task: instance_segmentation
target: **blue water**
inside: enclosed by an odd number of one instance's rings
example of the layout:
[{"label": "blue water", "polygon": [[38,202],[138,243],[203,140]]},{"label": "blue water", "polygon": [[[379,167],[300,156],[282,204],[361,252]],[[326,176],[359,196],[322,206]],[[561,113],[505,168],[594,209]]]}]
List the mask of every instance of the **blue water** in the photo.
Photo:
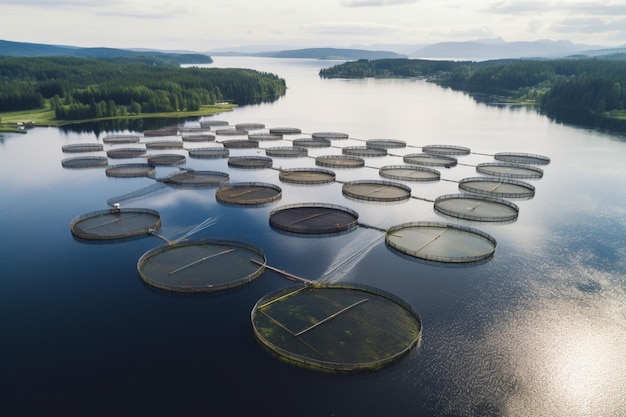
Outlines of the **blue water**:
[{"label": "blue water", "polygon": [[[0,416],[186,416],[267,415],[334,416],[529,415],[622,416],[626,409],[626,186],[626,137],[557,124],[529,108],[493,106],[476,103],[469,96],[417,80],[321,80],[316,71],[333,62],[216,57],[213,66],[252,67],[286,77],[289,92],[276,102],[244,107],[214,117],[234,123],[263,123],[268,127],[299,127],[304,133],[335,131],[348,133],[352,139],[334,142],[338,147],[364,145],[359,139],[398,139],[411,145],[383,158],[366,158],[366,169],[335,169],[337,180],[378,179],[377,166],[402,164],[402,156],[429,144],[468,146],[474,153],[459,158],[460,166],[442,170],[442,181],[426,184],[408,183],[417,199],[391,204],[377,204],[344,198],[340,182],[312,187],[280,183],[277,171],[229,169],[225,160],[187,159],[187,167],[228,172],[232,181],[263,181],[281,186],[282,200],[263,207],[232,207],[215,202],[214,190],[185,190],[166,188],[123,202],[123,207],[144,207],[160,211],[163,237],[175,240],[206,221],[193,237],[237,239],[261,248],[270,265],[310,279],[368,284],[399,295],[419,313],[424,325],[421,344],[401,361],[378,372],[350,375],[322,374],[281,363],[254,340],[249,311],[261,296],[292,283],[269,271],[244,287],[208,295],[177,294],[148,287],[139,279],[136,266],[139,256],[164,242],[154,237],[112,244],[85,244],[73,239],[68,226],[75,216],[107,208],[108,200],[155,184],[148,178],[108,178],[101,169],[66,169],[61,166],[63,144],[102,141],[103,135],[122,132],[82,129],[34,128],[25,135],[0,134],[0,353]],[[496,254],[489,262],[452,267],[409,259],[387,249],[380,231],[362,228],[338,236],[311,238],[285,235],[269,228],[268,215],[276,207],[298,202],[328,202],[357,210],[361,222],[383,228],[410,221],[448,221],[477,228],[497,238]],[[513,224],[493,224],[462,221],[437,215],[429,201],[440,195],[458,192],[456,181],[476,174],[474,166],[503,151],[541,154],[552,158],[541,179],[528,181],[538,189],[533,199],[517,201],[521,214]],[[274,158],[274,167],[315,167],[313,158]],[[309,149],[310,156],[341,153],[339,148]],[[232,150],[231,155],[264,154],[262,150]],[[289,145],[288,141],[261,143],[262,147]],[[165,176],[173,169],[161,166],[156,175]],[[194,127],[198,120],[183,122]]]}]

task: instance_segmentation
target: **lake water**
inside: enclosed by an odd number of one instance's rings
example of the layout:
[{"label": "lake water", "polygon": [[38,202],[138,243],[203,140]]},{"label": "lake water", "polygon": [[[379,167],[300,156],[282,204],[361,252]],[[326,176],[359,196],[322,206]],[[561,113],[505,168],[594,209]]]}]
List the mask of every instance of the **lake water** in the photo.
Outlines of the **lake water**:
[{"label": "lake water", "polygon": [[[402,154],[419,152],[421,145],[440,144],[470,147],[472,154],[459,157],[459,166],[441,170],[441,182],[408,184],[415,199],[386,205],[345,198],[339,182],[318,186],[297,186],[279,182],[277,169],[247,170],[229,168],[225,160],[186,159],[188,168],[229,172],[231,182],[262,181],[281,186],[282,200],[263,207],[225,206],[215,201],[215,190],[186,190],[166,188],[123,202],[123,207],[143,207],[160,211],[163,226],[159,233],[169,239],[179,238],[201,223],[207,225],[191,237],[236,239],[262,248],[270,265],[310,279],[367,284],[398,295],[419,313],[424,326],[420,345],[400,361],[377,372],[341,375],[312,372],[277,360],[255,341],[249,312],[262,295],[293,284],[269,270],[247,286],[208,295],[183,295],[150,288],[139,279],[136,265],[140,255],[164,242],[154,237],[111,244],[83,244],[72,238],[68,224],[78,215],[108,208],[107,200],[155,184],[149,178],[110,178],[100,169],[64,169],[62,145],[101,141],[108,132],[77,128],[34,128],[25,135],[0,134],[0,272],[0,414],[4,416],[228,416],[232,415],[315,416],[623,416],[626,411],[626,137],[557,124],[530,108],[479,104],[465,94],[417,80],[322,80],[316,75],[321,67],[336,64],[322,61],[215,57],[214,67],[247,67],[275,73],[287,79],[288,93],[274,103],[247,106],[213,117],[231,123],[263,123],[267,127],[296,127],[305,132],[345,132],[351,139],[333,142],[337,146],[361,146],[364,139],[403,139],[409,146],[382,158],[366,158],[366,168],[335,169],[337,180],[378,179],[377,166],[402,164]],[[411,221],[444,221],[477,228],[497,238],[496,255],[487,262],[454,267],[417,261],[394,253],[385,244],[380,231],[361,227],[340,236],[313,238],[291,236],[276,232],[268,224],[269,213],[281,205],[304,202],[334,203],[356,210],[362,223],[384,228]],[[541,179],[527,181],[536,187],[535,198],[518,201],[519,217],[514,223],[495,224],[449,219],[435,212],[431,200],[443,194],[458,193],[458,180],[476,175],[475,164],[494,161],[495,152],[518,152],[544,155],[552,159]],[[274,158],[274,168],[315,167],[314,158]],[[309,150],[309,156],[342,153],[336,147]],[[263,151],[231,149],[231,155],[263,155]],[[167,175],[173,168],[158,167],[157,176]],[[261,147],[290,145],[286,142],[261,143]]]}]

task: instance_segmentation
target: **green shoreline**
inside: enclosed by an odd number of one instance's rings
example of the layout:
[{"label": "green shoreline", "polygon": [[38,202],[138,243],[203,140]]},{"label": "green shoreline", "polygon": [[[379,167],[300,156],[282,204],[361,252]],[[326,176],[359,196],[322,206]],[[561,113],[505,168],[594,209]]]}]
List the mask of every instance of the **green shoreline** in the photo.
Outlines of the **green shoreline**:
[{"label": "green shoreline", "polygon": [[158,113],[145,113],[121,116],[88,119],[72,120],[58,120],[54,118],[54,111],[49,108],[24,111],[0,113],[0,132],[23,133],[27,132],[25,128],[41,126],[48,127],[57,127],[67,125],[112,120],[138,119],[153,118],[179,118],[205,116],[232,111],[237,105],[229,103],[220,103],[220,104],[201,106],[200,110],[194,111],[160,112]]}]

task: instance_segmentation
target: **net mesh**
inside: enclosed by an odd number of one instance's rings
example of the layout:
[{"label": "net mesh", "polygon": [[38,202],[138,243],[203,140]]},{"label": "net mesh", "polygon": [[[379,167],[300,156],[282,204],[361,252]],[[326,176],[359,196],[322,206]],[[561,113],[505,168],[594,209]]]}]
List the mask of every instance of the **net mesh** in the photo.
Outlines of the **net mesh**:
[{"label": "net mesh", "polygon": [[434,203],[435,210],[443,214],[453,217],[467,220],[497,222],[508,222],[517,219],[519,212],[518,206],[511,202],[503,199],[479,195],[463,194],[450,194],[438,197]]},{"label": "net mesh", "polygon": [[114,209],[98,211],[86,214],[73,219],[70,225],[71,232],[75,237],[86,240],[110,240],[128,238],[136,236],[148,234],[161,227],[160,214],[154,210],[144,209]]},{"label": "net mesh", "polygon": [[384,181],[367,180],[363,181],[354,181],[346,183],[342,186],[342,193],[349,197],[362,200],[386,202],[401,201],[410,198],[411,190],[410,188],[402,184]]},{"label": "net mesh", "polygon": [[302,366],[321,370],[342,372],[379,369],[403,356],[418,343],[421,333],[421,321],[412,308],[391,294],[369,287],[353,285],[339,285],[327,286],[316,284],[282,290],[267,296],[257,302],[251,315],[256,337],[264,346],[284,360]]},{"label": "net mesh", "polygon": [[298,234],[334,234],[344,232],[352,229],[357,226],[358,214],[351,209],[335,205],[327,204],[296,204],[279,208],[270,213],[270,224],[277,229]]},{"label": "net mesh", "polygon": [[395,226],[389,229],[386,234],[386,242],[389,247],[409,256],[435,262],[456,263],[476,262],[491,257],[495,251],[496,241],[493,237],[479,230],[454,224],[431,222],[413,222]]},{"label": "net mesh", "polygon": [[235,287],[246,283],[261,275],[264,270],[265,256],[260,250],[250,245],[239,242],[215,240],[190,240],[163,247],[156,248],[144,254],[138,261],[138,269],[141,279],[145,282],[158,288],[180,292],[210,292]]}]

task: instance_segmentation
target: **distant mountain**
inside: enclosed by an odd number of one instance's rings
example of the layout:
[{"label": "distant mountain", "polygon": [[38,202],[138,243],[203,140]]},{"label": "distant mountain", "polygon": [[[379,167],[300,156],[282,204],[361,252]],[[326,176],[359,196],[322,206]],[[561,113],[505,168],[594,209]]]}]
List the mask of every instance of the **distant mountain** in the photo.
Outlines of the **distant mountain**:
[{"label": "distant mountain", "polygon": [[105,57],[155,56],[180,63],[190,63],[195,64],[212,62],[210,55],[219,56],[254,56],[278,58],[301,58],[327,60],[333,59],[350,61],[362,59],[374,60],[379,59],[410,58],[483,61],[484,60],[514,58],[556,58],[576,55],[597,56],[624,53],[626,45],[613,49],[602,46],[577,44],[567,41],[540,40],[529,42],[507,42],[500,38],[494,38],[460,42],[444,42],[427,45],[389,44],[381,44],[344,48],[336,48],[332,47],[299,49],[286,46],[279,50],[277,45],[252,45],[219,49],[202,53],[197,53],[186,51],[167,51],[142,49],[90,48],[70,46],[16,42],[0,40],[0,56],[22,56],[26,57],[41,56]]},{"label": "distant mountain", "polygon": [[354,44],[349,46],[349,48],[354,49],[377,50],[381,50],[394,52],[407,57],[409,56],[417,49],[427,46],[429,44],[417,44],[413,43],[411,44],[365,44],[367,45],[359,44]]},{"label": "distant mountain", "polygon": [[153,56],[181,63],[195,64],[204,63],[211,63],[212,59],[207,55],[195,53],[183,53],[141,50],[131,50],[100,47],[102,48],[88,48],[30,43],[16,42],[0,40],[0,56],[36,57],[47,56],[66,56],[90,58],[128,57],[139,56]]},{"label": "distant mountain", "polygon": [[236,51],[226,52],[213,52],[212,55],[251,56],[277,58],[300,58],[309,59],[332,60],[351,60],[368,59],[372,60],[377,59],[402,58],[407,57],[391,51],[376,51],[359,49],[339,48],[309,48],[307,49],[301,49],[277,51],[255,52]]},{"label": "distant mountain", "polygon": [[603,49],[582,51],[575,55],[579,56],[594,57],[603,56],[603,57],[610,56],[621,56],[626,55],[626,45],[620,46],[622,47]]},{"label": "distant mountain", "polygon": [[579,53],[583,51],[590,51],[605,48],[601,46],[575,44],[568,41],[555,41],[543,40],[533,41],[507,42],[499,38],[460,42],[446,42],[438,43],[419,48],[410,54],[411,57],[429,59],[484,60],[510,58],[555,58]]}]

